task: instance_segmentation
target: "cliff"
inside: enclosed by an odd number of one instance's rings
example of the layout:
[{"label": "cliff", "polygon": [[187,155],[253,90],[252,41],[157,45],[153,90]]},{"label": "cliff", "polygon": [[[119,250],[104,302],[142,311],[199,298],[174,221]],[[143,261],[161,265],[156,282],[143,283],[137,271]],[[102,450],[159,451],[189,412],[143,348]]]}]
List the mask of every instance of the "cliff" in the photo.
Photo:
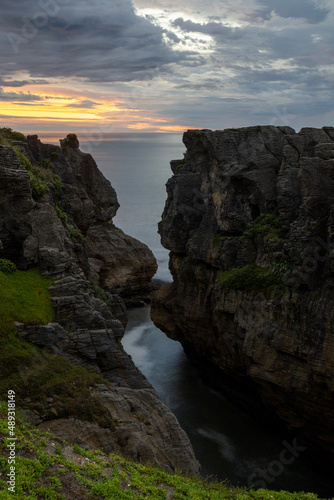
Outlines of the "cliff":
[{"label": "cliff", "polygon": [[259,126],[241,129],[189,131],[184,134],[184,143],[187,149],[184,159],[171,162],[173,176],[167,183],[168,198],[159,228],[163,245],[170,250],[170,268],[174,281],[157,292],[153,300],[151,313],[154,323],[170,337],[181,342],[187,354],[200,368],[205,378],[245,408],[268,423],[280,422],[307,445],[308,451],[321,450],[321,457],[334,458],[334,330],[333,326],[334,284],[333,236],[334,232],[334,128],[312,129],[306,128],[297,133],[289,127]]},{"label": "cliff", "polygon": [[[106,452],[120,452],[137,461],[150,461],[169,470],[181,469],[197,473],[199,468],[189,441],[176,419],[122,348],[121,341],[126,320],[124,300],[130,303],[142,303],[151,292],[151,279],[157,268],[154,256],[147,246],[125,234],[112,223],[118,207],[116,192],[98,169],[92,157],[81,152],[75,135],[71,134],[61,142],[61,147],[42,144],[36,135],[0,147],[0,257],[12,260],[22,272],[38,266],[43,275],[53,280],[49,290],[54,308],[54,319],[38,326],[35,320],[18,321],[0,331],[1,356],[0,361],[2,392],[12,388],[17,392],[18,404],[32,420],[57,434],[87,447],[98,446]],[[20,318],[20,296],[14,301],[0,304],[2,308],[17,307],[17,317]],[[43,292],[34,284],[30,291],[31,299]]]}]

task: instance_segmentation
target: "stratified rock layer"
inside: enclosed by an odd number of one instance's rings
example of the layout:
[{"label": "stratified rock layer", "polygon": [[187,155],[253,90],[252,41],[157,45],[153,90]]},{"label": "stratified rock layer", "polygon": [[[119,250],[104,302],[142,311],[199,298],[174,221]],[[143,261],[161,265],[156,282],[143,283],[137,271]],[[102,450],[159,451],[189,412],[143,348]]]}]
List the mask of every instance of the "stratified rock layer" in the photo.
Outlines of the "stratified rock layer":
[{"label": "stratified rock layer", "polygon": [[[29,136],[26,142],[15,144],[31,162],[30,171],[49,179],[49,192],[33,200],[29,173],[22,166],[11,147],[0,146],[0,258],[10,258],[22,270],[38,265],[43,274],[53,277],[54,283],[50,290],[55,309],[55,322],[42,326],[17,325],[21,336],[41,348],[64,357],[73,364],[78,364],[101,375],[107,382],[91,389],[103,403],[115,423],[114,427],[106,429],[95,424],[78,420],[53,420],[42,424],[64,438],[71,439],[87,446],[98,446],[107,451],[116,451],[138,461],[150,461],[169,470],[180,469],[198,473],[199,467],[188,438],[169,409],[162,403],[157,393],[146,379],[137,369],[120,344],[124,333],[125,311],[123,299],[139,302],[147,298],[151,287],[151,279],[157,267],[152,252],[144,244],[126,235],[112,224],[118,207],[116,192],[98,169],[92,157],[78,150],[78,141],[71,138],[62,141],[62,147],[42,144],[36,136]],[[40,363],[46,363],[41,353]]]},{"label": "stratified rock layer", "polygon": [[[333,249],[334,227],[334,128],[328,127],[319,130],[306,128],[297,133],[289,127],[266,126],[220,131],[189,131],[184,134],[184,142],[187,148],[185,159],[171,162],[173,176],[167,183],[168,197],[159,230],[163,245],[170,250],[170,267],[174,281],[157,292],[152,303],[152,320],[170,337],[180,341],[189,357],[199,366],[207,379],[245,407],[267,419],[281,421],[297,436],[301,436],[311,445],[334,454],[334,268]],[[232,268],[242,268],[253,263],[279,276],[285,285],[262,289],[251,283],[225,287],[217,282],[219,275]]]}]

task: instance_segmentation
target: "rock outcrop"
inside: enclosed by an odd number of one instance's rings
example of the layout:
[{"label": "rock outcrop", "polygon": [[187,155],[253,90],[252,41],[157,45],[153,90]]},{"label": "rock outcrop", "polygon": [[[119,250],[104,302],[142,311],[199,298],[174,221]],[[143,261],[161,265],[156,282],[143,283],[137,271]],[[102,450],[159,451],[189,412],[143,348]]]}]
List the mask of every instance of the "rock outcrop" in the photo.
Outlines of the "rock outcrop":
[{"label": "rock outcrop", "polygon": [[[169,470],[182,469],[197,474],[199,467],[188,438],[169,409],[162,403],[157,393],[122,348],[121,341],[126,320],[124,300],[137,303],[147,299],[151,289],[151,279],[156,270],[156,263],[152,253],[146,245],[125,234],[112,223],[118,207],[116,192],[98,169],[92,157],[80,151],[75,136],[62,141],[62,147],[42,144],[36,136],[28,136],[27,141],[15,143],[17,155],[10,146],[0,146],[0,257],[10,259],[22,270],[38,265],[44,275],[51,276],[54,282],[50,290],[55,310],[55,322],[43,326],[18,324],[19,335],[44,350],[65,357],[70,363],[83,366],[88,370],[100,374],[106,382],[90,389],[103,403],[115,425],[111,428],[104,428],[94,423],[77,420],[49,420],[43,424],[62,436],[70,438],[77,432],[77,442],[96,447],[102,440],[104,451],[114,450],[139,461],[151,461]],[[65,431],[72,425],[72,435]],[[44,363],[43,356],[37,362]]]},{"label": "rock outcrop", "polygon": [[265,126],[221,131],[189,131],[184,134],[184,142],[187,148],[185,158],[170,163],[174,174],[167,184],[168,198],[159,228],[163,245],[170,250],[170,268],[174,282],[158,290],[152,302],[151,315],[154,323],[170,337],[181,342],[187,354],[200,368],[205,378],[246,408],[269,422],[282,422],[293,434],[306,442],[309,451],[319,449],[333,459],[334,453],[334,317],[334,265],[333,252],[334,218],[334,128],[312,129],[306,128],[297,133],[290,127]]}]

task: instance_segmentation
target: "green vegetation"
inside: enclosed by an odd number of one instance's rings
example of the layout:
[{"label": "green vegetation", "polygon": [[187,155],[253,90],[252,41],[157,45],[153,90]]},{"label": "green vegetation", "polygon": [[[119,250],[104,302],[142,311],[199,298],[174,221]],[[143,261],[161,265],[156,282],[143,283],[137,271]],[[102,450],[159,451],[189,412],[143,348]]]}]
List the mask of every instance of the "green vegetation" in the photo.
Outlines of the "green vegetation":
[{"label": "green vegetation", "polygon": [[272,214],[262,214],[255,219],[252,227],[244,232],[244,236],[248,237],[252,239],[261,234],[264,238],[265,243],[271,246],[284,240],[281,237],[281,224],[279,219],[276,215]]},{"label": "green vegetation", "polygon": [[[64,441],[34,428],[17,412],[16,429],[15,493],[8,491],[8,485],[5,480],[0,480],[0,497],[5,500],[20,500],[24,498],[31,500],[64,500],[76,498],[88,499],[127,500],[149,499],[154,500],[170,499],[189,500],[308,500],[318,500],[317,494],[309,493],[291,493],[283,491],[279,492],[261,489],[256,491],[242,488],[231,487],[226,483],[209,482],[177,473],[170,474],[156,467],[135,463],[113,454],[107,456],[100,451],[83,449],[77,445],[70,446]],[[5,403],[0,403],[0,469],[3,479],[9,473],[8,448],[7,407]]]},{"label": "green vegetation", "polygon": [[180,164],[176,166],[176,172],[180,172],[178,171],[183,168],[185,166],[186,162],[185,158],[181,160]]},{"label": "green vegetation", "polygon": [[[33,269],[28,271],[17,271],[8,275],[0,272],[0,390],[0,399],[5,397],[9,387],[15,391],[18,399],[22,402],[28,397],[29,401],[25,406],[47,419],[57,416],[65,418],[71,416],[97,422],[103,427],[112,428],[115,424],[112,418],[98,396],[93,395],[90,388],[99,383],[109,383],[96,374],[87,372],[83,367],[72,365],[62,357],[42,350],[24,340],[20,334],[16,332],[17,322],[29,325],[42,325],[54,321],[54,311],[48,289],[52,283],[51,279],[42,277],[38,269]],[[47,401],[52,397],[52,405]]]},{"label": "green vegetation", "polygon": [[68,222],[68,217],[65,211],[64,211],[58,206],[56,206],[56,211],[59,218],[65,227]]},{"label": "green vegetation", "polygon": [[77,140],[77,135],[74,133],[68,133],[70,134],[66,134],[68,135],[66,136],[68,140]]},{"label": "green vegetation", "polygon": [[56,174],[51,178],[51,182],[54,186],[55,187],[55,191],[57,198],[60,198],[62,186],[61,178]]},{"label": "green vegetation", "polygon": [[38,166],[34,166],[31,162],[18,147],[14,146],[13,149],[24,168],[28,171],[29,175],[33,198],[36,200],[40,200],[50,189],[48,184],[52,183],[55,188],[56,196],[59,198],[61,194],[62,183],[60,177],[56,174],[53,173],[54,169],[54,165],[50,160],[46,158],[40,161]]},{"label": "green vegetation", "polygon": [[279,288],[283,289],[284,285],[281,277],[276,270],[264,268],[255,264],[251,264],[241,268],[233,268],[218,274],[217,282],[221,287],[229,289],[255,291],[265,291],[269,289]]},{"label": "green vegetation", "polygon": [[22,165],[26,170],[31,171],[32,171],[33,167],[30,161],[22,152],[18,147],[14,146],[13,149],[16,155],[20,161]]},{"label": "green vegetation", "polygon": [[0,127],[0,144],[5,145],[11,145],[13,140],[14,141],[25,141],[27,137],[23,134],[19,132],[13,131],[11,128],[7,127]]},{"label": "green vegetation", "polygon": [[0,272],[4,273],[5,274],[11,274],[17,271],[16,265],[9,260],[7,259],[0,259]]},{"label": "green vegetation", "polygon": [[212,236],[212,246],[213,248],[218,250],[218,255],[220,255],[222,251],[223,244],[225,239],[225,237],[223,234],[219,233],[214,233]]},{"label": "green vegetation", "polygon": [[49,190],[48,184],[50,173],[48,176],[42,169],[32,165],[30,161],[25,155],[19,148],[14,146],[13,149],[15,153],[20,161],[23,167],[28,171],[29,175],[33,198],[37,200],[41,199]]},{"label": "green vegetation", "polygon": [[289,272],[291,268],[290,264],[286,261],[284,260],[280,261],[282,262],[276,263],[272,266],[272,270],[273,274],[282,279],[284,279],[287,275]]},{"label": "green vegetation", "polygon": [[33,197],[36,201],[42,198],[49,190],[47,183],[42,180],[31,171],[29,171],[30,184],[32,192]]},{"label": "green vegetation", "polygon": [[73,224],[67,224],[66,227],[71,239],[75,243],[79,243],[83,242],[84,238],[83,234],[82,233],[78,227]]},{"label": "green vegetation", "polygon": [[50,297],[48,289],[52,283],[52,280],[42,277],[38,269],[32,269],[28,271],[17,271],[11,274],[5,274],[0,271],[0,335],[6,334],[13,329],[13,321],[19,321],[24,323],[37,324],[44,324],[53,320],[54,314],[52,304],[48,297]]},{"label": "green vegetation", "polygon": [[39,166],[45,168],[49,169],[54,170],[54,166],[52,162],[49,159],[45,158],[39,162]]},{"label": "green vegetation", "polygon": [[58,206],[56,206],[56,208],[57,214],[63,225],[67,230],[69,234],[70,237],[74,243],[81,243],[84,239],[84,237],[82,233],[78,227],[72,223],[69,222],[69,218],[66,212],[63,210]]}]

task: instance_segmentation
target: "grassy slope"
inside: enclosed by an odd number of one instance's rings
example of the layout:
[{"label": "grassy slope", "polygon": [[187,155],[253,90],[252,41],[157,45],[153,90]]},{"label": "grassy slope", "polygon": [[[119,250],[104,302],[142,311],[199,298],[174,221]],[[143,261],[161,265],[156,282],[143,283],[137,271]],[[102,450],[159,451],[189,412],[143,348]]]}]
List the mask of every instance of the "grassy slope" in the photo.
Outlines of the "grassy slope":
[{"label": "grassy slope", "polygon": [[223,483],[210,483],[178,474],[169,474],[155,467],[133,463],[115,455],[107,456],[98,451],[86,451],[77,446],[71,446],[47,433],[43,433],[32,427],[18,414],[16,424],[16,488],[14,493],[8,491],[5,479],[9,470],[7,440],[8,433],[6,420],[7,408],[6,403],[0,403],[0,498],[18,500],[25,498],[30,500],[91,499],[104,499],[127,500],[144,498],[155,499],[188,499],[199,500],[203,499],[260,500],[314,500],[319,497],[311,493],[299,493],[277,492],[266,490],[248,491],[238,488],[232,488]]}]

